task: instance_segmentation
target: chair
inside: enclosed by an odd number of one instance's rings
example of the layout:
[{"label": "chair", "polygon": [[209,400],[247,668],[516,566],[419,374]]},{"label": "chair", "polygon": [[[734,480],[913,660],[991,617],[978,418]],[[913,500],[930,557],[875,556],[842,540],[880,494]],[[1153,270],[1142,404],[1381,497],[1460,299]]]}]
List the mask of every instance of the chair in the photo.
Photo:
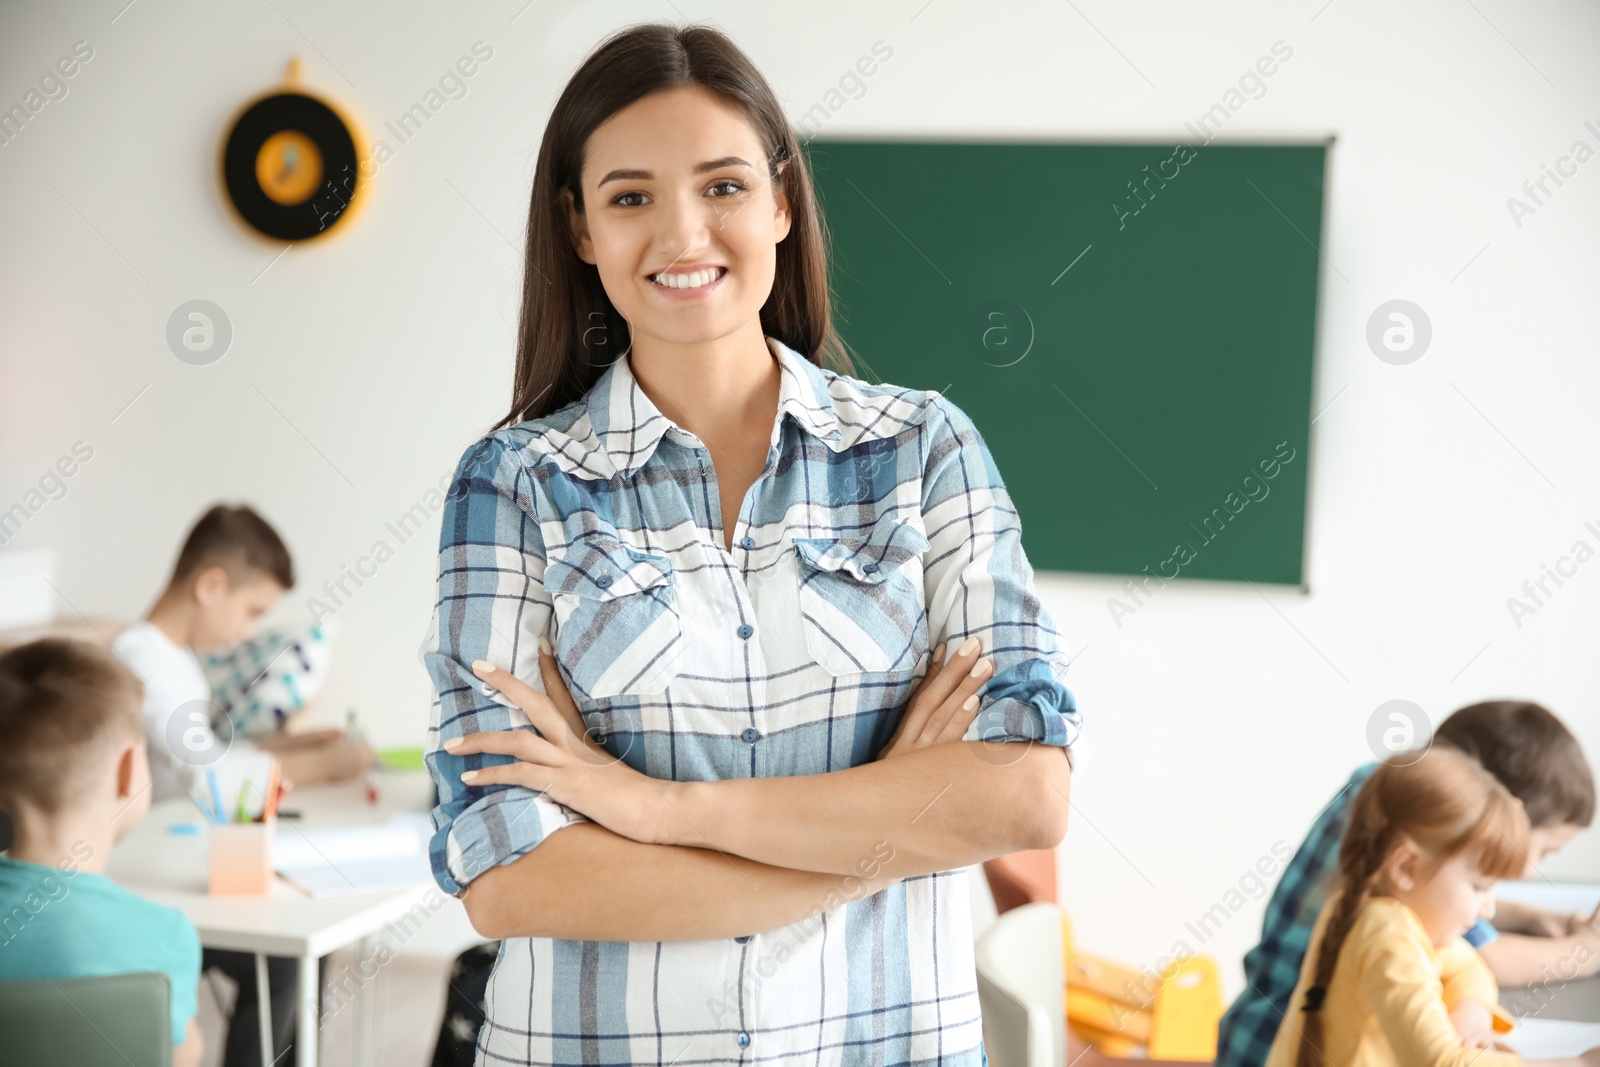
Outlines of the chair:
[{"label": "chair", "polygon": [[995,857],[983,863],[983,868],[998,914],[1026,904],[1041,902],[1057,903],[1057,850],[1053,849],[1023,851]]},{"label": "chair", "polygon": [[1064,970],[1062,944],[1062,911],[1050,902],[1026,904],[1003,912],[979,937],[975,946],[975,962],[986,1053],[992,1067],[1062,1067],[1065,1060]]},{"label": "chair", "polygon": [[0,1063],[69,1065],[73,1067],[170,1067],[172,1061],[170,990],[169,977],[156,971],[106,976],[45,979],[0,982]]},{"label": "chair", "polygon": [[1156,1060],[1210,1063],[1215,1055],[1219,1019],[1223,1011],[1220,977],[1215,962],[1207,956],[1184,956],[1166,965],[1161,975],[1149,974],[1079,950],[1068,915],[1058,911],[1061,954],[1065,959],[1065,1011],[1069,1032],[1108,1056],[1123,1058],[1141,1056]]}]

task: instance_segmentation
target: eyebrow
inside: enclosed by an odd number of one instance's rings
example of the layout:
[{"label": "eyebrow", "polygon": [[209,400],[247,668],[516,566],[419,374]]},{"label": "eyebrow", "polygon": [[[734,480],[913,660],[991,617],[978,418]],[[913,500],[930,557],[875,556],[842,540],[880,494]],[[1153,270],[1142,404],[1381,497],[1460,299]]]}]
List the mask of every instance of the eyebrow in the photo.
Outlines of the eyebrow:
[{"label": "eyebrow", "polygon": [[[626,180],[652,180],[654,176],[650,171],[635,169],[616,169],[607,173],[598,184],[597,188],[613,181]],[[729,156],[697,164],[694,169],[695,173],[702,173],[733,166],[752,167],[747,161],[738,156]]]}]

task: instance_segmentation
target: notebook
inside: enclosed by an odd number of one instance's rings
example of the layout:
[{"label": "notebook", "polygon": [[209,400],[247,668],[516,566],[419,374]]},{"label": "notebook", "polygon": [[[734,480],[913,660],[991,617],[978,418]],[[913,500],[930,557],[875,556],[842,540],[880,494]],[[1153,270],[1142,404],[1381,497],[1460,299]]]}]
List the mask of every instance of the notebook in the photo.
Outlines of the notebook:
[{"label": "notebook", "polygon": [[274,868],[280,876],[314,898],[399,890],[432,883],[433,879],[427,846],[432,834],[432,820],[423,813],[394,813],[385,824],[304,832],[292,823],[280,821],[274,843]]},{"label": "notebook", "polygon": [[1555,882],[1539,880],[1501,882],[1495,889],[1495,898],[1537,906],[1559,914],[1579,913],[1588,917],[1600,902],[1600,885],[1580,883]]},{"label": "notebook", "polygon": [[1600,1023],[1538,1018],[1523,1018],[1513,1032],[1501,1039],[1526,1059],[1574,1057],[1591,1048],[1600,1046]]}]

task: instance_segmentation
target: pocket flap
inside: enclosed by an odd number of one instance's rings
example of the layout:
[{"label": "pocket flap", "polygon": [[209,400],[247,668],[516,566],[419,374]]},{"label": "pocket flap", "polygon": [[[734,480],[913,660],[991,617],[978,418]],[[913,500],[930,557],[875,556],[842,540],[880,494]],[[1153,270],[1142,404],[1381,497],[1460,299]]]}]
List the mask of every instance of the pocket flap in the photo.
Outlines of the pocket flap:
[{"label": "pocket flap", "polygon": [[651,588],[670,584],[672,570],[670,561],[663,556],[636,551],[611,538],[585,538],[569,544],[560,559],[550,561],[546,568],[544,582],[547,591],[553,595],[566,593],[589,599],[602,600],[639,593]]},{"label": "pocket flap", "polygon": [[927,551],[929,543],[925,535],[911,525],[894,523],[886,536],[867,539],[853,538],[793,538],[798,556],[804,563],[817,570],[846,574],[865,585],[882,583],[904,562]]}]

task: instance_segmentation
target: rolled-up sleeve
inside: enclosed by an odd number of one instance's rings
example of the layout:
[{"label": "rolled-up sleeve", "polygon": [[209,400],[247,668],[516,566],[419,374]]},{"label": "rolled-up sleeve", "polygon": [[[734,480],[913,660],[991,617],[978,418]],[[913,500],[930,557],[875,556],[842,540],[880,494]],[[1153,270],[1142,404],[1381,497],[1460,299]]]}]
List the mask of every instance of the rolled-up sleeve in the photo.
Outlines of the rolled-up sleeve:
[{"label": "rolled-up sleeve", "polygon": [[526,787],[498,785],[471,787],[460,781],[461,772],[510,761],[511,757],[490,754],[457,756],[443,750],[443,742],[472,733],[517,728],[534,730],[525,713],[497,693],[488,696],[469,666],[476,659],[490,661],[542,692],[544,688],[538,666],[538,639],[550,634],[552,602],[544,587],[545,551],[532,496],[532,480],[516,446],[496,435],[479,440],[463,454],[443,508],[436,605],[419,655],[435,690],[424,760],[438,787],[439,802],[434,811],[430,856],[434,877],[443,890],[455,895],[482,872],[524,855],[556,830],[588,818]]},{"label": "rolled-up sleeve", "polygon": [[977,636],[996,671],[980,692],[982,704],[966,740],[1033,741],[1068,747],[1077,739],[1081,721],[1073,694],[1064,683],[1067,661],[1058,648],[1056,628],[1036,596],[1031,567],[1022,549],[1020,520],[989,451],[971,420],[948,400],[934,396],[927,416],[922,509],[930,547],[923,562],[930,645],[947,644],[947,656],[970,636]]}]

